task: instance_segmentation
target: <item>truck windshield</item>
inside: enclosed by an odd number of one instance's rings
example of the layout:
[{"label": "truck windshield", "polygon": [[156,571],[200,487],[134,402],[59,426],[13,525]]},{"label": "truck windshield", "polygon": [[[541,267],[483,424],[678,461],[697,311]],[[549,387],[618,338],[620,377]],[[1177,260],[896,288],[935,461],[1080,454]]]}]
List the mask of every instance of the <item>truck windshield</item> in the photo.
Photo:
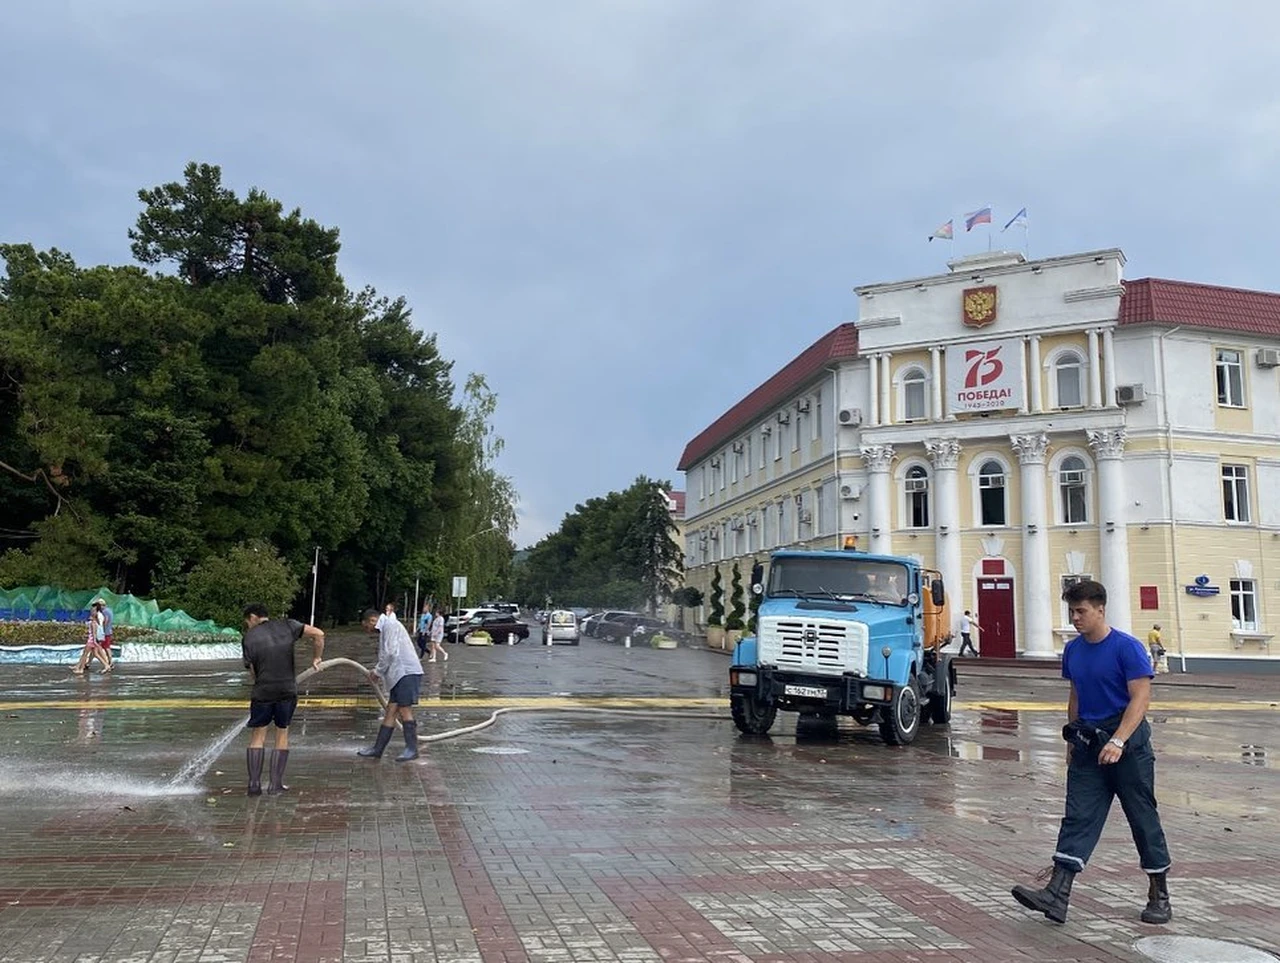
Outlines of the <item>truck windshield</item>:
[{"label": "truck windshield", "polygon": [[895,605],[906,605],[906,596],[910,592],[907,566],[897,563],[849,558],[821,558],[786,557],[774,559],[770,570],[767,596],[818,599],[864,600]]}]

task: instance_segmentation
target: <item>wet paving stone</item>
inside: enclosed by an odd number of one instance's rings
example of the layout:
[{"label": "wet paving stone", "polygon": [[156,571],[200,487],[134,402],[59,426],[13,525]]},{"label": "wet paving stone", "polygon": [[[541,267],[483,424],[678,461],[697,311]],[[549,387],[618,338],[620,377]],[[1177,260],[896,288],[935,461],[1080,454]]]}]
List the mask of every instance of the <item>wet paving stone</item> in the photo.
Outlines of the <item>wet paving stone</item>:
[{"label": "wet paving stone", "polygon": [[[358,675],[334,669],[307,687],[292,729],[287,795],[244,796],[244,736],[239,732],[192,785],[172,784],[182,766],[241,723],[248,688],[235,664],[121,665],[112,677],[80,679],[54,667],[0,665],[0,960],[16,963],[174,963],[308,961],[558,961],[859,963],[1150,960],[1140,940],[1157,936],[1229,941],[1265,954],[1279,951],[1280,782],[1275,735],[1279,715],[1265,683],[1216,677],[1158,686],[1154,709],[1161,805],[1173,854],[1173,924],[1152,928],[1137,921],[1146,889],[1118,808],[1091,867],[1077,880],[1068,924],[1056,927],[1016,906],[1007,891],[1047,865],[1063,803],[1062,682],[1047,674],[964,670],[952,725],[926,728],[912,747],[887,748],[872,729],[800,726],[785,716],[770,737],[740,737],[723,704],[727,660],[718,652],[622,648],[588,641],[579,647],[450,647],[450,662],[427,666],[419,727],[425,736],[483,722],[498,705],[547,710],[507,714],[487,729],[427,746],[419,762],[397,765],[398,735],[382,761],[355,756],[376,734],[378,709]],[[369,660],[365,639],[338,637],[332,653]],[[565,713],[563,707],[627,706],[629,715]]]}]

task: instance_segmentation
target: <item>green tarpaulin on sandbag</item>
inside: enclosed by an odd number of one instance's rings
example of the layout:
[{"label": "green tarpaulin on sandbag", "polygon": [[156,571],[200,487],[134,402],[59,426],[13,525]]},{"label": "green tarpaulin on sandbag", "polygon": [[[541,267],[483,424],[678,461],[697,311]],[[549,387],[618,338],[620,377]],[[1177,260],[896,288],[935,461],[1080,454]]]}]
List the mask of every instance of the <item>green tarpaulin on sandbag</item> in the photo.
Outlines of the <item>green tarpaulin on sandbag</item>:
[{"label": "green tarpaulin on sandbag", "polygon": [[196,620],[182,610],[160,609],[154,599],[144,600],[129,594],[118,595],[105,588],[88,591],[67,591],[48,586],[24,586],[11,589],[0,588],[0,620],[25,621],[77,621],[85,618],[94,598],[102,597],[112,610],[116,624],[168,632],[211,633],[238,637],[240,633],[235,629],[222,627],[210,620]]}]

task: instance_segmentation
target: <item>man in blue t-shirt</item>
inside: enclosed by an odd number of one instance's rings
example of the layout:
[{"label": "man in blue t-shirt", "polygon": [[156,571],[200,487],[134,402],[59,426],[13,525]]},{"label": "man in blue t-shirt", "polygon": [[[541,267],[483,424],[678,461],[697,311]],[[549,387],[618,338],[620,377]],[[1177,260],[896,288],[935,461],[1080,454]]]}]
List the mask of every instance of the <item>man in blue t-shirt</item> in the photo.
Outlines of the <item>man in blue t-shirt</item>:
[{"label": "man in blue t-shirt", "polygon": [[1062,675],[1071,682],[1068,704],[1068,724],[1062,731],[1068,745],[1067,795],[1049,882],[1041,890],[1019,885],[1011,891],[1017,901],[1059,923],[1065,922],[1073,879],[1084,867],[1100,839],[1113,799],[1119,797],[1145,872],[1149,876],[1148,901],[1140,916],[1144,923],[1167,923],[1172,916],[1166,880],[1171,861],[1157,810],[1151,729],[1145,717],[1151,696],[1152,665],[1144,646],[1134,637],[1108,625],[1106,617],[1106,588],[1096,581],[1086,580],[1071,585],[1063,594],[1073,626],[1080,634],[1067,644],[1062,659]]}]

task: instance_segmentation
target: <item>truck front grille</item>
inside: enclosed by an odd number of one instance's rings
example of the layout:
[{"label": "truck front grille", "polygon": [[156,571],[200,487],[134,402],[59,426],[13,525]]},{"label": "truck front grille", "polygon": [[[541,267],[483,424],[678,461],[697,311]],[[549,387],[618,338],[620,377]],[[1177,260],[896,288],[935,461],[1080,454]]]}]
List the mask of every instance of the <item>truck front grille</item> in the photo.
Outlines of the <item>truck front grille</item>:
[{"label": "truck front grille", "polygon": [[759,638],[759,660],[761,664],[771,664],[780,668],[837,676],[849,672],[865,675],[867,662],[868,632],[864,623],[787,617],[761,618]]}]

